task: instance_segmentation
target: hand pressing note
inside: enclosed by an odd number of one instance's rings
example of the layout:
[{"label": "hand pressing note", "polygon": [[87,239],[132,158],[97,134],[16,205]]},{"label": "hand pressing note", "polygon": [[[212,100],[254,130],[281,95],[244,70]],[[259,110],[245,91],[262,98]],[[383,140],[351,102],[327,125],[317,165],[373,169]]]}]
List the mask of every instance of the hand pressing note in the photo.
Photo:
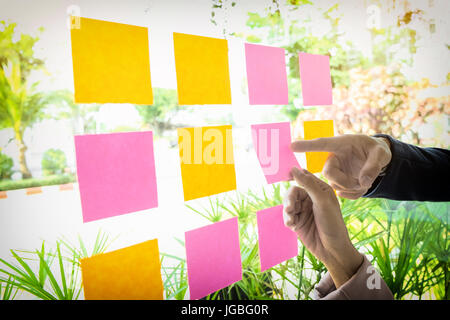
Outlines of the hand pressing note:
[{"label": "hand pressing note", "polygon": [[331,152],[324,166],[323,173],[339,196],[350,199],[357,199],[366,193],[383,169],[390,163],[392,156],[388,140],[383,138],[377,138],[364,135],[344,135],[336,137],[322,138],[311,140],[296,141],[292,143],[291,148],[293,152]]},{"label": "hand pressing note", "polygon": [[351,243],[340,209],[339,203],[331,187],[330,186],[307,171],[293,168],[291,172],[294,179],[300,187],[294,186],[289,189],[285,198],[284,203],[283,217],[286,226],[293,230],[309,251],[322,261],[329,271],[332,278],[337,288],[346,282],[357,270],[363,261],[363,257]]}]

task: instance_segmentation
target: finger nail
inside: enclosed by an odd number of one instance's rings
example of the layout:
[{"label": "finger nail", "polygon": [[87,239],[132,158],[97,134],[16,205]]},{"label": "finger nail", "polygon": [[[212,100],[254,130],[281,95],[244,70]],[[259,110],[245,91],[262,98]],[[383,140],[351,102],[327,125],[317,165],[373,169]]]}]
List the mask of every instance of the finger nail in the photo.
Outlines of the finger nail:
[{"label": "finger nail", "polygon": [[290,148],[292,152],[295,145],[295,143],[293,142],[291,142],[290,147]]},{"label": "finger nail", "polygon": [[298,175],[302,173],[302,172],[299,168],[295,167],[294,166],[291,170],[291,174],[294,175],[294,174]]}]

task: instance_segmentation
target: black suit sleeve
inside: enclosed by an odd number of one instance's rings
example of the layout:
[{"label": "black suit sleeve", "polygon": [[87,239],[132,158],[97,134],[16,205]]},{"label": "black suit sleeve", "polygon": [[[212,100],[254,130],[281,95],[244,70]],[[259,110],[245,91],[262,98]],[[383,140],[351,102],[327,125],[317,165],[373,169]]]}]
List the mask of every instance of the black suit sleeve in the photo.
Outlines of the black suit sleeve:
[{"label": "black suit sleeve", "polygon": [[440,201],[450,201],[450,150],[437,148],[422,148],[399,141],[387,135],[379,134],[375,137],[383,137],[389,140],[391,145],[392,159],[385,172],[385,176],[380,176],[375,180],[373,185],[363,197],[374,198],[384,198],[396,200]]}]

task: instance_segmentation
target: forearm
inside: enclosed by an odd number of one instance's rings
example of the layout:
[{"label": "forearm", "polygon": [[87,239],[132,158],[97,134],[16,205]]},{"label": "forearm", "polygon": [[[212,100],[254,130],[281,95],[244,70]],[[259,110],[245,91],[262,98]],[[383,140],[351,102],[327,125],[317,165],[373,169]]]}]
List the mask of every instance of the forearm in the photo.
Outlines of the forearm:
[{"label": "forearm", "polygon": [[380,275],[371,264],[365,256],[361,255],[363,259],[362,263],[353,275],[345,282],[338,286],[336,286],[332,277],[331,272],[326,274],[315,288],[314,292],[317,299],[330,300],[391,300],[394,298],[390,290]]},{"label": "forearm", "polygon": [[371,198],[386,198],[396,200],[440,201],[450,201],[450,193],[448,189],[450,178],[450,151],[445,149],[435,148],[422,148],[401,142],[389,136],[383,135],[376,135],[376,137],[383,137],[389,140],[392,154],[392,159],[385,171],[385,175],[377,178],[372,186],[364,196]]},{"label": "forearm", "polygon": [[363,262],[363,256],[353,247],[347,254],[341,253],[339,259],[335,258],[330,259],[324,262],[324,264],[331,276],[336,287],[337,288],[341,287],[345,283],[354,275],[359,268]]}]

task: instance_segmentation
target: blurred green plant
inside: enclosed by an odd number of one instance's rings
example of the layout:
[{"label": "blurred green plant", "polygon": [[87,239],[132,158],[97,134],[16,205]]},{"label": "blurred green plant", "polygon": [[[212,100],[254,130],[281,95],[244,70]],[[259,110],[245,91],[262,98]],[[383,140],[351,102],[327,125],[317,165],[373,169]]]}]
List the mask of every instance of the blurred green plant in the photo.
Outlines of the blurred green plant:
[{"label": "blurred green plant", "polygon": [[11,179],[12,175],[14,172],[12,168],[13,168],[14,162],[13,164],[13,159],[8,156],[0,151],[0,180],[2,180]]},{"label": "blurred green plant", "polygon": [[[38,298],[45,300],[68,300],[77,299],[81,291],[77,286],[78,278],[77,262],[74,260],[69,260],[62,256],[59,242],[57,245],[56,252],[52,251],[46,252],[44,242],[41,248],[32,252],[22,250],[22,254],[34,255],[38,259],[39,268],[37,272],[33,271],[31,265],[27,262],[28,258],[21,256],[14,250],[10,251],[17,263],[15,264],[10,263],[0,258],[0,263],[5,267],[0,270],[0,272],[9,278],[0,277],[0,281],[27,292]],[[56,257],[59,265],[59,271],[60,283],[57,282],[56,276],[51,269],[53,262]],[[66,279],[66,273],[71,276]]]},{"label": "blurred green plant", "polygon": [[14,280],[9,277],[7,282],[4,284],[3,285],[0,281],[0,299],[3,300],[14,300],[15,296],[16,297],[18,290],[14,285]]},{"label": "blurred green plant", "polygon": [[[372,100],[363,95],[374,92],[390,99],[394,94],[394,100],[398,97],[402,100],[388,103],[391,107],[401,105],[402,109],[412,110],[411,105],[425,106],[421,111],[433,115],[436,109],[430,110],[427,105],[433,101],[419,102],[403,98],[400,87],[407,83],[399,84],[393,91],[377,90],[377,84],[372,80],[374,88],[370,85],[370,78],[364,83],[365,87],[359,86],[352,90],[354,82],[349,71],[353,69],[364,69],[382,66],[395,66],[397,70],[402,70],[407,66],[411,66],[419,38],[417,30],[418,26],[411,23],[413,17],[431,25],[433,21],[427,21],[426,14],[421,10],[410,11],[409,1],[405,0],[402,11],[394,3],[382,3],[374,1],[365,4],[369,7],[390,12],[397,11],[397,23],[386,22],[382,25],[375,23],[367,26],[371,36],[371,54],[364,54],[350,41],[341,27],[343,16],[342,1],[317,4],[309,0],[283,1],[266,1],[264,12],[248,12],[246,25],[250,30],[227,30],[227,35],[244,38],[248,42],[273,45],[285,48],[288,59],[289,104],[280,110],[292,121],[299,118],[299,113],[310,108],[304,108],[301,103],[301,89],[298,58],[298,52],[305,52],[330,56],[330,69],[334,88],[341,88],[346,92],[334,94],[334,101],[341,102],[340,106],[332,109],[339,115],[339,121],[347,123],[354,120],[354,114],[364,115],[364,122],[370,122],[373,117],[380,127],[379,117],[385,120],[393,119],[393,123],[398,123],[396,130],[405,124],[401,117],[379,114],[375,111],[376,107],[386,107],[376,97]],[[217,16],[220,12],[224,17],[227,9],[229,15],[242,9],[238,1],[233,8],[222,5],[222,1],[213,1],[212,15]],[[418,119],[414,119],[410,126],[417,125]],[[357,106],[342,108],[353,103]],[[369,102],[374,109],[365,107]],[[368,20],[372,17],[370,13],[366,12]],[[327,112],[329,108],[316,108]],[[363,108],[357,108],[360,103],[364,104]],[[386,123],[385,127],[390,128],[391,123]],[[395,80],[397,75],[392,75],[391,80]],[[403,117],[410,115],[403,112]],[[361,100],[357,94],[364,96]],[[223,26],[228,25],[222,20]],[[415,134],[415,130],[408,133]]]},{"label": "blurred green plant", "polygon": [[[289,1],[282,4],[278,1],[273,1],[266,8],[265,13],[249,12],[246,24],[250,29],[250,33],[230,32],[232,36],[244,37],[249,42],[266,44],[279,46],[285,48],[288,60],[289,105],[282,107],[282,112],[291,120],[295,120],[303,108],[298,102],[301,97],[298,52],[304,52],[327,55],[331,56],[330,65],[333,86],[347,86],[351,83],[347,72],[354,67],[366,64],[367,61],[359,50],[349,41],[344,38],[342,32],[338,29],[340,18],[338,10],[340,4],[330,3],[324,8],[315,5],[310,1]],[[319,36],[310,31],[318,24],[329,26],[328,31]],[[315,12],[314,21],[306,10]]]},{"label": "blurred green plant", "polygon": [[431,290],[439,288],[437,298],[444,299],[449,299],[450,253],[450,245],[448,223],[449,206],[445,203],[424,203],[383,201],[383,207],[387,217],[383,222],[387,234],[370,244],[370,252],[383,278],[393,293],[396,300],[408,296],[421,298]]},{"label": "blurred green plant", "polygon": [[[37,298],[44,300],[75,300],[79,298],[82,289],[81,280],[79,276],[80,268],[80,259],[104,252],[112,241],[106,233],[99,231],[92,249],[89,253],[84,243],[79,236],[78,241],[79,248],[72,245],[73,244],[64,238],[56,240],[56,249],[52,250],[47,250],[43,241],[41,248],[33,251],[19,250],[10,250],[10,251],[15,262],[10,262],[0,258],[0,285],[6,286],[5,292],[2,296],[8,299],[14,299],[18,291],[23,291]],[[67,254],[61,249],[65,249],[70,254]]]},{"label": "blurred green plant", "polygon": [[[444,115],[450,113],[450,96],[420,98],[420,91],[433,87],[427,79],[412,84],[401,71],[411,66],[419,38],[417,30],[418,26],[411,23],[413,17],[428,23],[425,13],[421,10],[409,11],[409,1],[405,0],[405,7],[397,12],[397,23],[385,23],[382,28],[377,22],[368,27],[371,35],[372,53],[365,55],[347,40],[339,25],[343,16],[341,2],[337,1],[323,6],[309,1],[269,1],[263,13],[248,12],[247,26],[251,28],[249,32],[228,32],[233,35],[245,38],[250,42],[259,42],[285,47],[288,59],[289,105],[280,109],[291,121],[295,120],[296,132],[302,132],[302,122],[306,120],[333,119],[339,134],[356,133],[370,134],[379,133],[386,133],[410,143],[422,145],[449,148],[448,141],[441,138],[445,133]],[[301,103],[301,89],[298,60],[298,52],[305,52],[330,56],[330,69],[332,78],[334,107],[303,107]],[[395,3],[381,3],[373,1],[371,7],[390,11],[396,9]],[[436,132],[432,135],[418,133],[425,125],[431,125]],[[316,25],[321,25],[328,31],[319,33]],[[239,3],[234,10],[239,10]]]},{"label": "blurred green plant", "polygon": [[77,236],[78,244],[75,244],[64,237],[59,238],[58,241],[62,245],[68,250],[73,258],[79,262],[79,260],[85,258],[98,254],[105,252],[111,244],[115,240],[120,236],[112,237],[100,229],[97,233],[95,241],[92,247],[91,251],[88,250],[85,243],[79,235]]},{"label": "blurred green plant", "polygon": [[[397,299],[427,298],[448,299],[450,274],[449,263],[450,241],[448,237],[448,226],[449,204],[443,203],[399,202],[390,200],[361,198],[356,201],[340,198],[342,215],[349,231],[350,237],[356,248],[370,258]],[[233,196],[226,196],[220,202],[218,197],[209,200],[210,207],[196,208],[190,205],[189,209],[211,222],[216,222],[231,216],[237,216],[239,221],[241,254],[243,271],[243,279],[206,297],[207,300],[250,299],[311,299],[314,288],[326,272],[325,266],[319,261],[300,243],[298,256],[272,268],[264,272],[260,271],[255,213],[259,210],[281,204],[283,195],[290,183],[273,184],[270,188],[263,188],[257,192],[250,190],[245,193],[237,193]],[[170,283],[166,283],[166,289],[173,293],[180,287],[187,288],[186,278],[180,279],[173,273]],[[185,276],[185,260],[179,259],[180,263],[176,265],[177,274]],[[185,297],[172,295],[176,299]]]},{"label": "blurred green plant", "polygon": [[[165,297],[166,300],[172,300],[170,299],[181,300],[185,300],[186,294],[188,287],[188,281],[186,267],[186,263],[185,259],[169,254],[165,253],[161,253],[161,265],[162,275]],[[184,248],[185,246],[183,241],[176,238],[175,240]]]},{"label": "blurred green plant", "polygon": [[31,178],[32,175],[27,165],[26,158],[27,147],[24,141],[24,134],[26,129],[33,126],[33,124],[44,118],[43,110],[55,100],[53,93],[44,93],[37,90],[38,82],[30,83],[27,78],[32,70],[37,70],[43,67],[43,61],[35,58],[33,48],[39,37],[22,34],[17,42],[14,37],[16,24],[8,24],[0,20],[0,121],[0,129],[9,128],[13,129],[15,139],[19,152],[18,162],[20,170],[24,179]]},{"label": "blurred green plant", "polygon": [[136,105],[135,107],[139,114],[142,120],[142,124],[150,126],[154,130],[156,135],[162,136],[166,130],[173,129],[172,118],[176,115],[179,110],[177,99],[177,90],[160,88],[153,88],[154,103],[150,106],[144,105]]},{"label": "blurred green plant", "polygon": [[[390,200],[361,198],[354,201],[341,198],[341,211],[352,241],[358,250],[367,255],[378,270],[397,299],[449,299],[450,259],[450,242],[448,235],[449,203],[439,203],[399,202]],[[319,261],[299,242],[299,255],[261,273],[259,260],[256,221],[256,211],[282,203],[282,196],[290,184],[283,183],[259,190],[227,196],[220,201],[210,200],[210,207],[199,209],[189,206],[193,213],[198,214],[212,223],[233,216],[238,216],[243,274],[242,280],[205,297],[206,300],[255,299],[312,299],[314,289],[326,272],[325,266]],[[57,239],[56,250],[46,250],[43,243],[40,250],[31,251],[11,250],[15,265],[0,258],[0,292],[5,299],[12,299],[22,290],[42,299],[79,299],[81,287],[79,279],[79,259],[106,251],[111,242],[105,233],[99,232],[91,252],[87,248],[79,236],[77,245],[64,238]],[[186,299],[188,284],[186,263],[185,259],[166,253],[161,253],[161,269],[166,299]],[[178,243],[184,247],[184,242],[176,238]]]},{"label": "blurred green plant", "polygon": [[35,187],[55,185],[71,183],[76,181],[76,176],[72,174],[66,174],[62,175],[52,175],[41,178],[35,178],[19,180],[4,180],[0,181],[0,191],[14,190],[19,189]]},{"label": "blurred green plant", "polygon": [[207,207],[194,208],[194,207],[186,204],[186,207],[195,213],[198,214],[212,223],[217,222],[222,220],[223,213],[222,208],[222,206],[218,197],[210,197],[208,198],[209,204],[209,208]]},{"label": "blurred green plant", "polygon": [[67,168],[67,162],[66,157],[63,151],[58,149],[51,148],[44,152],[41,163],[42,168],[44,176],[54,175],[59,174],[63,174],[65,169]]},{"label": "blurred green plant", "polygon": [[135,127],[136,126],[126,125],[119,125],[112,129],[111,132],[132,132],[139,131],[139,128]]},{"label": "blurred green plant", "polygon": [[[349,72],[352,85],[348,88],[343,86],[333,89],[334,103],[334,108],[317,107],[301,111],[293,126],[297,128],[296,132],[301,132],[302,122],[308,120],[333,119],[338,134],[351,134],[355,133],[371,135],[378,133],[385,133],[406,142],[423,146],[431,146],[449,148],[449,141],[443,138],[446,131],[446,121],[445,115],[450,112],[450,96],[438,98],[420,98],[419,92],[429,86],[428,80],[413,84],[408,84],[407,80],[397,67],[378,66],[369,68],[355,68]],[[419,130],[428,124],[432,126],[435,134],[420,135]]]},{"label": "blurred green plant", "polygon": [[60,90],[54,93],[54,94],[61,103],[54,112],[53,116],[58,119],[71,119],[72,128],[73,134],[93,134],[97,132],[97,127],[96,116],[102,105],[92,103],[88,104],[78,104],[74,102],[74,97],[72,92],[68,90]]}]

